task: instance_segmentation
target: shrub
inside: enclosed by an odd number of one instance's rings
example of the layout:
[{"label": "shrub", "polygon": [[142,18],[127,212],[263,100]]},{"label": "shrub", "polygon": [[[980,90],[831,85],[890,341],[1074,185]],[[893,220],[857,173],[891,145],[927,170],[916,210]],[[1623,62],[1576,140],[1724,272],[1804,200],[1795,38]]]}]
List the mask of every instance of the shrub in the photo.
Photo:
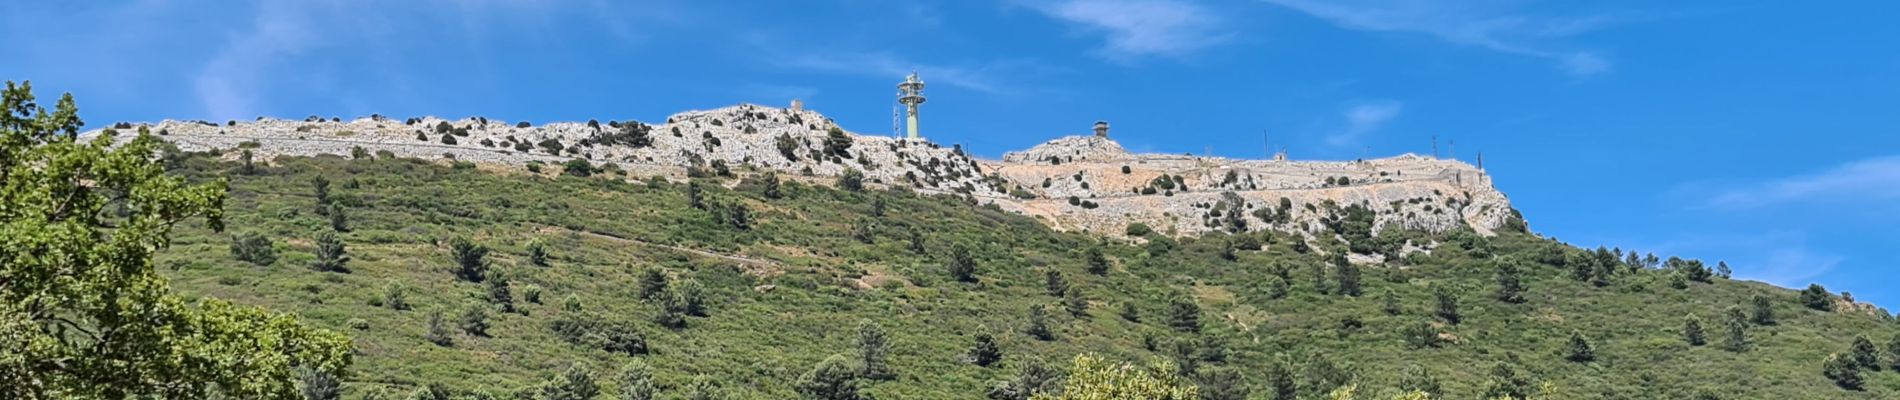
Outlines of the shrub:
[{"label": "shrub", "polygon": [[794,383],[794,387],[807,398],[818,400],[860,400],[866,398],[859,392],[862,385],[858,378],[856,370],[850,366],[845,356],[837,353],[822,361],[811,370],[800,376]]},{"label": "shrub", "polygon": [[444,320],[439,310],[433,310],[428,314],[427,330],[424,339],[439,346],[449,347],[453,345],[453,339]]},{"label": "shrub", "polygon": [[1125,229],[1125,233],[1129,236],[1134,237],[1145,237],[1153,232],[1151,228],[1145,224],[1137,222],[1137,223],[1129,223]]},{"label": "shrub", "polygon": [[861,192],[864,188],[863,184],[864,176],[862,172],[854,168],[847,168],[841,173],[837,179],[837,184],[839,188],[849,191],[856,192]]},{"label": "shrub", "polygon": [[250,232],[234,236],[230,248],[230,252],[234,258],[259,266],[268,266],[274,263],[277,257],[274,247],[270,239],[256,232]]},{"label": "shrub", "polygon": [[853,144],[851,137],[839,128],[833,127],[828,130],[824,145],[825,154],[837,158],[851,158],[848,151]]},{"label": "shrub", "polygon": [[366,320],[358,318],[352,318],[347,321],[347,325],[351,328],[357,330],[366,330],[370,328],[370,323]]},{"label": "shrub", "polygon": [[1131,170],[1130,166],[1124,165],[1120,168],[1122,174],[1130,174]]},{"label": "shrub", "polygon": [[974,337],[974,343],[968,354],[970,362],[979,366],[986,367],[996,363],[1002,359],[1003,355],[993,336],[987,332],[977,332]]},{"label": "shrub", "polygon": [[522,122],[518,122],[515,126],[517,128],[529,128],[533,125],[529,122],[525,121],[520,121]]},{"label": "shrub", "polygon": [[543,290],[540,286],[532,284],[528,284],[521,287],[522,296],[523,300],[531,303],[540,304],[542,296]]},{"label": "shrub", "polygon": [[1831,296],[1827,290],[1822,286],[1818,284],[1812,284],[1800,293],[1800,297],[1803,304],[1808,308],[1821,311],[1832,311],[1833,303]]},{"label": "shrub", "polygon": [[581,177],[590,177],[595,171],[591,163],[584,159],[578,158],[567,160],[563,165],[563,175]]},{"label": "shrub", "polygon": [[410,308],[409,304],[406,300],[406,288],[399,282],[391,281],[384,287],[381,299],[381,304],[394,310],[406,310]]},{"label": "shrub", "polygon": [[440,143],[447,145],[454,145],[458,144],[458,141],[454,135],[440,135]]},{"label": "shrub", "polygon": [[952,278],[960,282],[973,283],[977,281],[974,274],[976,267],[975,261],[969,251],[968,247],[961,243],[956,243],[952,248],[948,265],[948,269]]},{"label": "shrub", "polygon": [[550,327],[557,337],[569,344],[603,350],[613,353],[632,355],[647,354],[650,350],[648,342],[641,333],[629,325],[622,323],[605,321],[598,318],[570,315],[558,319],[552,322]]},{"label": "shrub", "polygon": [[487,336],[488,322],[487,306],[477,303],[467,306],[462,314],[458,326],[465,332],[474,336]]},{"label": "shrub", "polygon": [[544,267],[548,266],[548,256],[545,242],[539,238],[530,239],[526,247],[527,255],[530,264]]},{"label": "shrub", "polygon": [[775,139],[775,145],[778,151],[783,157],[789,161],[798,161],[797,151],[800,145],[798,140],[787,134],[782,134]]}]

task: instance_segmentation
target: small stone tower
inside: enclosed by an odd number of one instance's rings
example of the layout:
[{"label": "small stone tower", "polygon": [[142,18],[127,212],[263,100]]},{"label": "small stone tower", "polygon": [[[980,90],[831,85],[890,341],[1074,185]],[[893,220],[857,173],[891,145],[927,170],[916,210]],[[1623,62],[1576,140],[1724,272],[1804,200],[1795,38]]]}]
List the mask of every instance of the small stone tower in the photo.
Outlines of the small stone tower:
[{"label": "small stone tower", "polygon": [[1093,131],[1095,136],[1101,138],[1107,138],[1110,126],[1106,121],[1098,120],[1093,124]]}]

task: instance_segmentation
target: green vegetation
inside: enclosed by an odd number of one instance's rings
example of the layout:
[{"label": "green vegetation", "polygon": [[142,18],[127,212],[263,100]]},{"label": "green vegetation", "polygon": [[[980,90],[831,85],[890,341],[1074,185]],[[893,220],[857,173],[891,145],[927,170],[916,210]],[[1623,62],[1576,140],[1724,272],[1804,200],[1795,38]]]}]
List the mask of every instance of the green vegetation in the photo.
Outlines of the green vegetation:
[{"label": "green vegetation", "polygon": [[[233,237],[205,218],[180,221],[145,277],[164,276],[180,293],[174,310],[213,310],[211,296],[293,313],[311,325],[351,334],[355,343],[291,323],[248,326],[244,334],[299,334],[336,352],[255,370],[228,368],[218,374],[259,373],[282,379],[256,393],[307,393],[353,399],[383,392],[446,398],[492,394],[498,398],[971,399],[1271,398],[1614,398],[1885,398],[1900,394],[1899,345],[1871,346],[1900,332],[1885,314],[1844,306],[1812,307],[1796,292],[1758,283],[1699,277],[1697,261],[1631,262],[1613,252],[1579,249],[1523,232],[1484,237],[1464,230],[1435,234],[1391,228],[1373,235],[1358,211],[1347,213],[1315,241],[1286,233],[1255,232],[1174,238],[1131,224],[1133,242],[1052,230],[1035,220],[952,197],[879,190],[839,190],[787,180],[769,186],[756,176],[708,177],[704,182],[626,181],[610,174],[509,175],[396,158],[284,157],[244,174],[242,163],[194,153],[158,158],[186,183],[230,185],[220,221],[243,233]],[[1408,241],[1442,243],[1435,251],[1388,258],[1392,264],[1355,264],[1335,256],[1352,252],[1384,253]],[[0,331],[44,332],[45,324],[8,315]],[[41,373],[8,361],[42,359],[0,357],[0,373]],[[349,230],[334,229],[325,213],[346,208]],[[1703,324],[1692,315],[1711,316],[1712,346],[1700,346]],[[827,143],[827,156],[849,157],[846,143]],[[266,248],[281,262],[259,262]],[[1075,360],[1063,368],[1039,360]]]}]

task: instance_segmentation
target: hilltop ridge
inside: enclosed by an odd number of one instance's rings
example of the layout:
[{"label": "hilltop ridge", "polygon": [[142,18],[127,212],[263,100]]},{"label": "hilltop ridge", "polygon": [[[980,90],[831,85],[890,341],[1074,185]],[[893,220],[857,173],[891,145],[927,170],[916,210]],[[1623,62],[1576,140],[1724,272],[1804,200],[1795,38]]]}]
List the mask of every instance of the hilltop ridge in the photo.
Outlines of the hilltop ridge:
[{"label": "hilltop ridge", "polygon": [[[185,151],[245,148],[265,160],[275,156],[348,155],[360,151],[429,159],[443,158],[503,166],[561,163],[578,158],[637,177],[660,176],[676,178],[702,174],[740,174],[769,171],[828,180],[856,169],[868,184],[908,188],[925,193],[952,194],[1034,217],[1058,229],[1119,235],[1136,222],[1165,233],[1184,235],[1216,230],[1241,231],[1276,230],[1314,235],[1343,220],[1356,208],[1370,211],[1374,231],[1387,225],[1438,232],[1468,227],[1481,234],[1522,224],[1505,195],[1494,188],[1487,173],[1466,163],[1409,154],[1390,158],[1348,161],[1247,160],[1187,155],[1131,153],[1106,136],[1066,136],[992,160],[974,158],[959,146],[942,146],[934,142],[851,133],[820,113],[805,109],[744,104],[678,113],[657,124],[636,121],[513,123],[479,117],[450,120],[434,117],[398,120],[377,116],[347,120],[314,116],[301,120],[261,118],[251,122],[163,121],[148,127]],[[139,125],[120,123],[114,128],[129,129]]]}]

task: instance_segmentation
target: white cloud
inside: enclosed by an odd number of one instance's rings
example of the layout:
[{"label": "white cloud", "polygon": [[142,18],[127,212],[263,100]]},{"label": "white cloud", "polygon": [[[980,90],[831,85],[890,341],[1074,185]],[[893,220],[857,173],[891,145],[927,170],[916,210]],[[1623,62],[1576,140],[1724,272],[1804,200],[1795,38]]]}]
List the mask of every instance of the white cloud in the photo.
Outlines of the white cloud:
[{"label": "white cloud", "polygon": [[258,11],[251,21],[252,28],[248,31],[233,35],[228,43],[216,53],[194,79],[194,88],[209,117],[216,119],[237,119],[255,115],[255,99],[259,96],[265,69],[271,64],[283,58],[300,52],[316,44],[317,38],[310,30],[304,11],[293,2],[258,2]]},{"label": "white cloud", "polygon": [[1788,288],[1799,288],[1814,282],[1814,278],[1818,277],[1836,268],[1845,258],[1837,255],[1820,254],[1802,247],[1773,249],[1763,257],[1748,263],[1732,263],[1736,279],[1757,280]]},{"label": "white cloud", "polygon": [[1345,122],[1344,128],[1326,138],[1328,144],[1335,146],[1343,146],[1355,143],[1360,138],[1383,127],[1386,123],[1395,118],[1403,111],[1403,105],[1395,101],[1377,101],[1355,105],[1341,112],[1341,116]]},{"label": "white cloud", "polygon": [[1178,56],[1217,44],[1227,39],[1227,35],[1220,32],[1220,20],[1216,15],[1197,4],[1183,0],[1063,0],[1059,1],[1033,3],[1030,7],[1051,17],[1079,25],[1086,30],[1104,35],[1107,42],[1102,52],[1111,58],[1126,59],[1144,56]]},{"label": "white cloud", "polygon": [[1420,33],[1456,44],[1480,47],[1501,52],[1553,60],[1564,71],[1581,77],[1609,71],[1613,63],[1596,53],[1587,51],[1555,50],[1540,46],[1538,42],[1569,37],[1599,29],[1612,20],[1601,15],[1576,18],[1542,18],[1522,15],[1498,6],[1508,3],[1474,0],[1438,1],[1412,0],[1260,0],[1265,2],[1295,10],[1330,22],[1343,28],[1370,31]]},{"label": "white cloud", "polygon": [[1006,62],[995,62],[979,65],[940,65],[920,63],[888,52],[833,52],[821,54],[809,54],[768,58],[780,66],[826,72],[888,77],[894,82],[915,70],[927,83],[948,85],[991,94],[1012,94],[1017,88],[1003,82],[1001,77],[1040,68],[1030,64]]},{"label": "white cloud", "polygon": [[1886,203],[1900,199],[1900,155],[1851,162],[1816,173],[1777,179],[1724,191],[1709,200],[1710,205],[1722,208],[1750,208],[1797,202],[1849,202]]}]

